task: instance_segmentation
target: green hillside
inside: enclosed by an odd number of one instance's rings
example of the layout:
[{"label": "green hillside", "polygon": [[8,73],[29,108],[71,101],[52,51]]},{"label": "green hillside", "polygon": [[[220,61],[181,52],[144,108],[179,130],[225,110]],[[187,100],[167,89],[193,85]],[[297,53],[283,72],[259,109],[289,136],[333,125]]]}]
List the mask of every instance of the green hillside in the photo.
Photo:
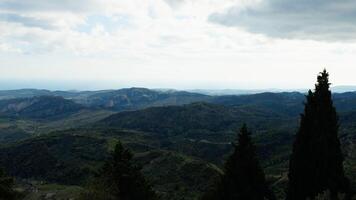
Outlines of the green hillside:
[{"label": "green hillside", "polygon": [[[218,104],[200,102],[178,106],[174,105],[157,107],[156,106],[134,111],[116,112],[98,108],[87,108],[59,97],[52,98],[34,97],[48,102],[41,104],[28,104],[28,100],[5,100],[21,106],[24,101],[29,113],[40,113],[35,115],[28,115],[24,112],[10,112],[17,114],[10,115],[4,112],[0,119],[0,165],[5,167],[10,174],[16,177],[19,189],[24,191],[29,199],[45,199],[45,195],[55,193],[58,197],[76,198],[91,176],[95,175],[118,140],[135,153],[135,161],[143,165],[142,172],[152,183],[156,191],[165,199],[173,200],[180,199],[195,199],[209,189],[215,177],[220,173],[222,165],[232,148],[231,143],[236,137],[236,131],[242,123],[247,122],[254,132],[253,139],[257,146],[257,152],[268,179],[280,200],[283,198],[287,180],[286,176],[291,147],[298,124],[299,112],[303,95],[296,93],[287,93],[279,94],[267,93],[258,95],[213,97]],[[354,93],[333,95],[335,103],[340,109],[340,136],[345,154],[345,167],[350,180],[355,180],[356,160],[354,151],[356,135]],[[46,113],[53,113],[46,108],[60,109],[51,116]]]},{"label": "green hillside", "polygon": [[0,101],[0,112],[5,115],[12,117],[26,118],[35,119],[43,119],[64,117],[70,114],[79,111],[85,107],[72,101],[65,99],[61,97],[51,96],[37,96],[39,97],[25,98],[14,99],[4,100]]}]

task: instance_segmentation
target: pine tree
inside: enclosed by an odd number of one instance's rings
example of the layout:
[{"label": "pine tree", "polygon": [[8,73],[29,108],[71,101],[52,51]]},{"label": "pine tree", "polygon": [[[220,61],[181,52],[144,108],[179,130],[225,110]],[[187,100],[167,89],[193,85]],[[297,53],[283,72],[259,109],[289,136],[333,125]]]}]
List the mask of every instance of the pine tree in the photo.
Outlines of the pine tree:
[{"label": "pine tree", "polygon": [[263,170],[260,166],[258,160],[256,153],[256,148],[252,142],[250,137],[251,133],[247,129],[246,125],[243,125],[238,136],[238,143],[233,145],[235,148],[233,154],[230,156],[225,164],[225,172],[217,186],[210,194],[206,194],[203,198],[205,200],[262,200],[265,198],[270,199],[275,199],[274,195],[268,187]]},{"label": "pine tree", "polygon": [[289,181],[287,197],[288,200],[303,200],[309,198],[313,199],[319,194],[329,189],[331,199],[337,199],[337,192],[347,192],[349,189],[349,183],[344,174],[343,165],[343,157],[338,136],[338,117],[332,99],[331,92],[329,88],[328,74],[325,70],[318,75],[317,82],[314,92],[309,91],[306,100],[304,112],[301,116],[300,126],[296,136],[290,161],[289,172]]},{"label": "pine tree", "polygon": [[6,176],[5,172],[4,171],[0,169],[0,200],[10,200],[15,199],[16,194],[13,189],[13,186],[14,182],[13,178]]},{"label": "pine tree", "polygon": [[150,185],[140,171],[140,167],[137,166],[132,160],[132,156],[131,152],[123,147],[121,143],[118,143],[115,147],[110,159],[106,163],[101,171],[100,175],[89,188],[91,191],[83,196],[83,199],[108,200],[153,200],[158,199],[155,192],[152,189]]}]

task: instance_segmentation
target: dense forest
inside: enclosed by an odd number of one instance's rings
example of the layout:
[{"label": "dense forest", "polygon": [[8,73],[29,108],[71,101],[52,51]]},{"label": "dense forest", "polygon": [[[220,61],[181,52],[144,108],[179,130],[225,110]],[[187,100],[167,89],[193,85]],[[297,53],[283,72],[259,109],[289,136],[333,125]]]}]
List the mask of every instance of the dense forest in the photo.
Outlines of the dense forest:
[{"label": "dense forest", "polygon": [[318,75],[314,89],[305,94],[294,92],[212,96],[203,94],[171,90],[165,91],[134,88],[117,90],[74,92],[38,90],[26,90],[0,91],[0,165],[3,169],[0,173],[0,199],[60,199],[137,200],[141,199],[184,200],[196,199],[203,200],[232,200],[239,199],[248,200],[279,199],[296,200],[319,199],[356,199],[356,157],[354,149],[356,138],[356,92],[330,93],[329,73],[325,70]]}]

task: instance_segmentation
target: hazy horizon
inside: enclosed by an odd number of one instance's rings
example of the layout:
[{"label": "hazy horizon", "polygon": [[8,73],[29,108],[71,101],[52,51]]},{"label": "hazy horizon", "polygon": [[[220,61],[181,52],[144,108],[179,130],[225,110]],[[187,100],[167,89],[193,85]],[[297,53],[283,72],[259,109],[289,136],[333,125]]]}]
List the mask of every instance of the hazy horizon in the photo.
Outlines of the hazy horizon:
[{"label": "hazy horizon", "polygon": [[[39,90],[60,91],[88,91],[111,90],[116,90],[130,88],[145,88],[155,90],[170,90],[185,91],[196,92],[227,93],[247,93],[270,92],[304,92],[313,88],[277,88],[279,87],[271,88],[254,88],[232,87],[211,87],[207,86],[193,87],[178,87],[156,86],[150,87],[146,85],[134,85],[118,84],[107,82],[71,82],[49,81],[45,82],[41,81],[11,81],[0,81],[0,91],[10,90],[33,89]],[[331,89],[335,92],[341,92],[356,91],[356,85],[331,85]]]}]

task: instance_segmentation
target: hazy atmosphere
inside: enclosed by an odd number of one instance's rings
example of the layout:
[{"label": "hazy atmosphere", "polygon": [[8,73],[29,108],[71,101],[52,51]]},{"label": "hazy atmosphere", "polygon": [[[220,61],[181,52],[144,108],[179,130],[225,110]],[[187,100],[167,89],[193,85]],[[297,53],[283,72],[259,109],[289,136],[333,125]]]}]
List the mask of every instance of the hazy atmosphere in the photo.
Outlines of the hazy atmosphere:
[{"label": "hazy atmosphere", "polygon": [[356,49],[356,2],[352,0],[333,1],[329,0],[300,1],[290,0],[131,0],[124,1],[110,0],[50,0],[0,0],[0,89],[12,89],[28,87],[54,89],[99,89],[141,86],[152,88],[200,89],[264,89],[269,88],[292,89],[307,88],[314,83],[315,76],[325,67],[332,75],[331,82],[335,85],[355,85],[356,63],[355,57]]}]

